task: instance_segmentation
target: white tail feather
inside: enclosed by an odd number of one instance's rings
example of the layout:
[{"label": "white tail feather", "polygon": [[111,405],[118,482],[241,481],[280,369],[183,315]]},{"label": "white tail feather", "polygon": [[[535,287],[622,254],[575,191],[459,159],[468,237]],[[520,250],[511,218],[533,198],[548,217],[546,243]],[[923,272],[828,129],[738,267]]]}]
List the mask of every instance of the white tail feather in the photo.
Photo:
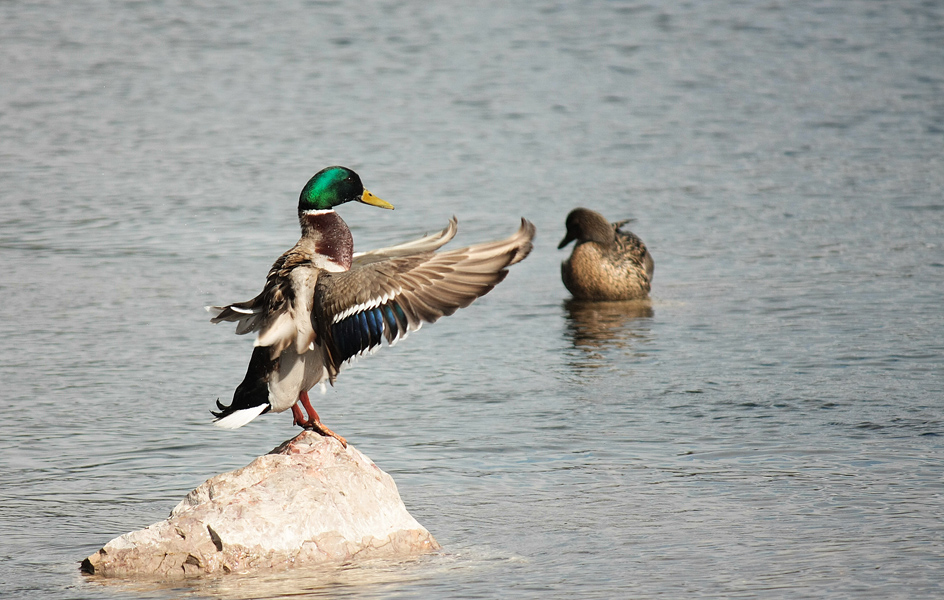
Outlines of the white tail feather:
[{"label": "white tail feather", "polygon": [[225,417],[213,421],[213,425],[225,429],[236,429],[247,424],[262,413],[268,407],[267,403],[250,408],[239,410]]}]

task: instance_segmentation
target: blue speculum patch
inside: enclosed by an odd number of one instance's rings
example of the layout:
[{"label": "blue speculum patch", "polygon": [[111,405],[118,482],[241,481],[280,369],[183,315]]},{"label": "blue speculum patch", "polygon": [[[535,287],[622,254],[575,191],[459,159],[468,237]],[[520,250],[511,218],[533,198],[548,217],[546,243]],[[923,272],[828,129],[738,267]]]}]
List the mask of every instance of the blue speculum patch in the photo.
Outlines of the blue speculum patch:
[{"label": "blue speculum patch", "polygon": [[389,340],[396,340],[400,332],[406,332],[408,321],[403,309],[393,301],[383,305],[355,313],[336,323],[332,327],[332,337],[339,354],[336,358],[340,363],[362,352],[373,348],[381,344],[384,338],[384,329],[387,328],[387,336]]}]

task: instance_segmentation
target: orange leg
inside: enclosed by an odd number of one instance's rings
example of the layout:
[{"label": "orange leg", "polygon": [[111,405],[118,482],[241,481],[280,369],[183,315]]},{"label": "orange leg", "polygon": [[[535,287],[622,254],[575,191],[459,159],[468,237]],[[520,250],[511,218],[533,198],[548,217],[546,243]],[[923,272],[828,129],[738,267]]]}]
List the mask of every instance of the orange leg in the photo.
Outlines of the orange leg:
[{"label": "orange leg", "polygon": [[304,416],[301,408],[297,401],[292,407],[293,417],[293,424],[303,427],[307,426],[307,421]]},{"label": "orange leg", "polygon": [[[324,436],[329,436],[336,439],[346,448],[348,443],[344,438],[335,433],[321,422],[317,413],[311,404],[307,391],[302,391],[299,396],[299,401],[292,408],[294,420],[294,424],[299,425],[306,429],[311,429]],[[307,419],[304,418],[299,403],[303,406],[308,415]]]}]

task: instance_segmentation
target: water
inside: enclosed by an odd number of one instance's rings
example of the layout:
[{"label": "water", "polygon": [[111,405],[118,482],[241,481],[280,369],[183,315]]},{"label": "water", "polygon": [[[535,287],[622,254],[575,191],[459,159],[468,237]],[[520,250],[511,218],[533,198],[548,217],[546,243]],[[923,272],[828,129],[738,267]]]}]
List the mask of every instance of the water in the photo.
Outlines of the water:
[{"label": "water", "polygon": [[[13,598],[520,597],[524,598],[781,597],[932,598],[944,595],[944,100],[944,8],[935,2],[543,2],[181,3],[0,3],[0,335],[0,597]],[[208,322],[202,305],[246,299],[258,292],[271,261],[298,237],[293,205],[308,176],[328,164],[351,165],[397,211],[342,207],[361,250],[439,229],[456,213],[461,244],[507,235],[523,214],[539,227],[535,250],[490,296],[349,369],[316,405],[326,422],[394,476],[409,510],[444,544],[444,553],[417,560],[159,586],[91,583],[78,574],[78,562],[113,537],[163,519],[182,496],[211,475],[243,465],[294,434],[288,415],[267,415],[235,433],[208,427],[209,409],[241,380],[252,343]],[[564,216],[577,204],[632,223],[656,260],[652,310],[572,305],[558,277]]]}]

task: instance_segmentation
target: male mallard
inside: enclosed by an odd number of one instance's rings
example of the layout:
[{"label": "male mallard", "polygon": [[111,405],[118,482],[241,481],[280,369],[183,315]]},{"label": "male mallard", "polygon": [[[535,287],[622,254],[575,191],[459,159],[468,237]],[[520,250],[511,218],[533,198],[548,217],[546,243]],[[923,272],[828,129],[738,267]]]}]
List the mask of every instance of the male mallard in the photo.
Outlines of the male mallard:
[{"label": "male mallard", "polygon": [[610,224],[601,214],[585,208],[577,208],[570,212],[566,220],[566,234],[557,248],[563,248],[572,241],[576,240],[576,244],[570,257],[562,263],[562,281],[576,300],[623,300],[642,299],[648,296],[654,269],[653,260],[642,240],[631,232],[621,231],[620,227],[631,220],[626,220]]},{"label": "male mallard", "polygon": [[336,438],[346,445],[346,441],[322,424],[308,397],[308,390],[326,380],[333,384],[342,366],[366,352],[376,349],[385,338],[389,346],[427,322],[431,323],[470,304],[504,279],[507,267],[525,258],[531,250],[535,227],[523,218],[520,229],[508,239],[439,253],[434,252],[455,236],[458,226],[454,217],[442,232],[391,247],[354,254],[351,231],[333,208],[350,200],[390,209],[394,207],[365,190],[358,175],[349,169],[333,165],[313,175],[300,194],[298,212],[302,235],[297,244],[276,260],[268,274],[263,292],[249,301],[207,309],[214,315],[211,322],[236,321],[236,334],[259,331],[246,376],[237,389],[229,407],[217,402],[214,425],[231,429],[239,428],[264,412],[292,409],[295,424]]}]

